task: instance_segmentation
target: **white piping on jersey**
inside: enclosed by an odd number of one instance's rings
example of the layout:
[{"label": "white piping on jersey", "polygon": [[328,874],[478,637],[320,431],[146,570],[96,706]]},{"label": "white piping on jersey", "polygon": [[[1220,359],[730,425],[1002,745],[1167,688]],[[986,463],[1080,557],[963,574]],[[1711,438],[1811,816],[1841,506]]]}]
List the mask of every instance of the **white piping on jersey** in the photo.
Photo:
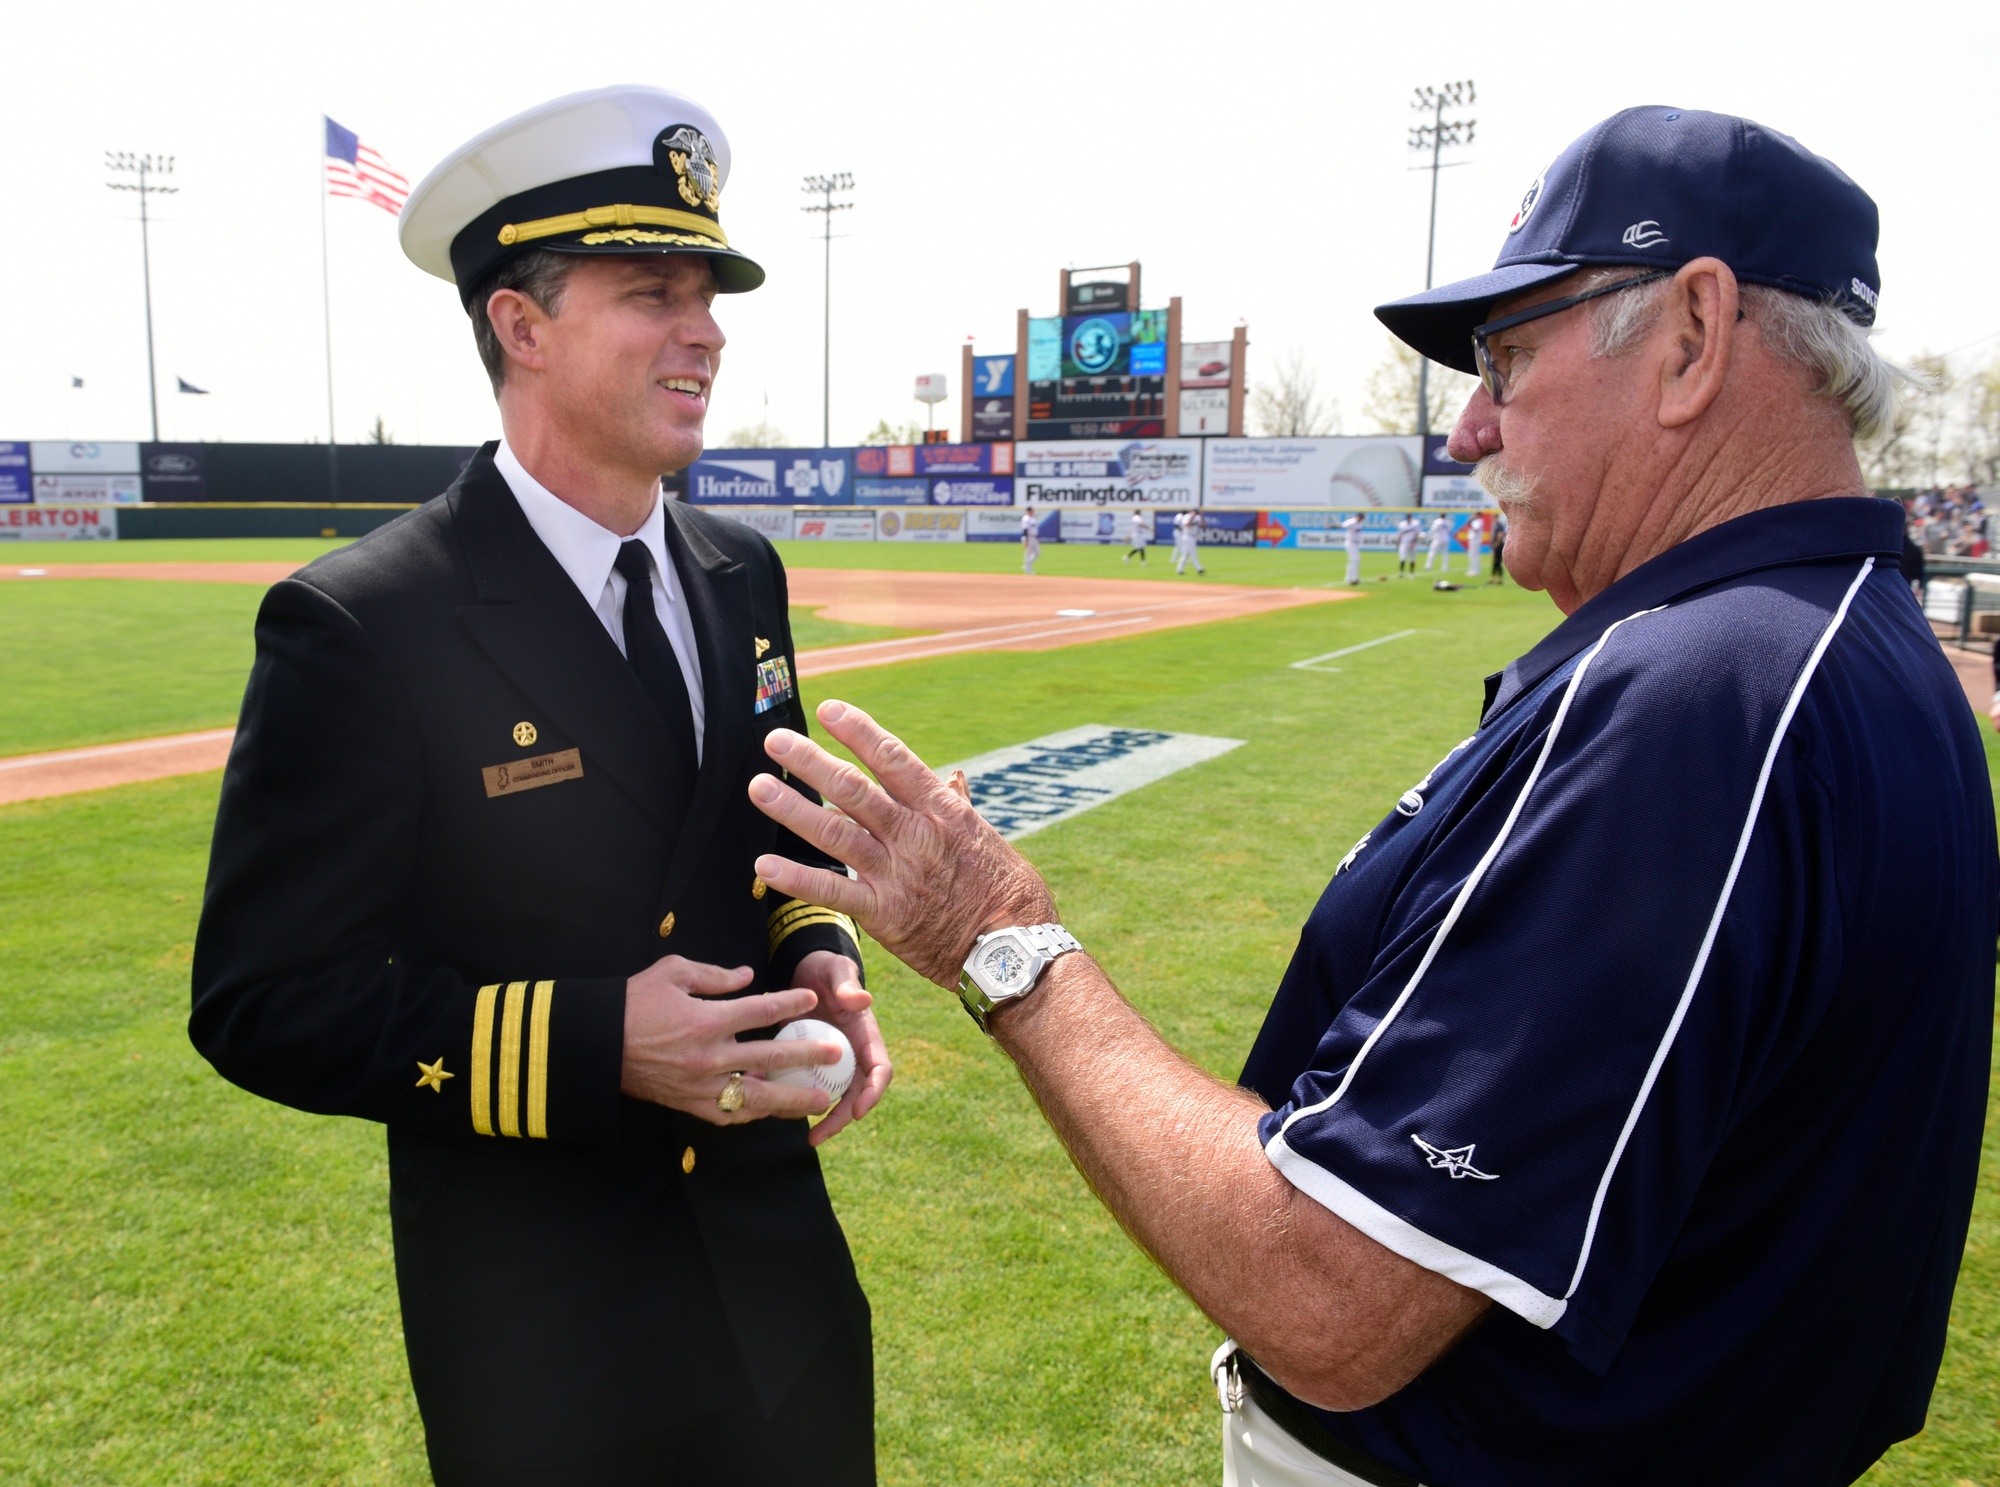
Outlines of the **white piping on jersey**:
[{"label": "white piping on jersey", "polygon": [[1748,848],[1778,752],[1805,691],[1848,612],[1853,599],[1873,569],[1875,558],[1866,558],[1800,672],[1771,737],[1729,869],[1698,952],[1672,1016],[1648,1068],[1596,1190],[1575,1272],[1564,1296],[1565,1301],[1576,1293],[1587,1265],[1600,1215],[1615,1171],[1678,1032],[1705,969]]},{"label": "white piping on jersey", "polygon": [[1665,607],[1661,606],[1638,612],[1609,626],[1578,664],[1567,685],[1541,751],[1495,839],[1468,876],[1405,987],[1362,1044],[1337,1087],[1320,1102],[1296,1109],[1284,1122],[1278,1134],[1282,1137],[1298,1119],[1321,1112],[1338,1102],[1350,1086],[1363,1062],[1417,989],[1481,880],[1504,846],[1555,745],[1574,695],[1593,660],[1620,626]]}]

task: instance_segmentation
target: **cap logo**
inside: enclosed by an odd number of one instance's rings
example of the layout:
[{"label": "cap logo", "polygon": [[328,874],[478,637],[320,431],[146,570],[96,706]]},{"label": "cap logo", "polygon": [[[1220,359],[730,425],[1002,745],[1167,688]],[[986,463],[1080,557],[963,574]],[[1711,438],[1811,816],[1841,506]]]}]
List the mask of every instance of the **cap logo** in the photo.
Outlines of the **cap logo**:
[{"label": "cap logo", "polygon": [[1660,229],[1660,225],[1656,220],[1648,219],[1630,225],[1623,231],[1622,240],[1625,246],[1642,249],[1668,242],[1668,237]]},{"label": "cap logo", "polygon": [[656,145],[656,153],[664,151],[668,163],[676,175],[679,193],[688,206],[704,207],[711,212],[719,211],[720,184],[718,167],[710,143],[700,131],[692,126],[682,125],[662,134]]},{"label": "cap logo", "polygon": [[1868,306],[1871,311],[1878,309],[1878,294],[1875,290],[1856,277],[1851,279],[1850,286],[1856,297]]},{"label": "cap logo", "polygon": [[1510,235],[1517,233],[1524,227],[1535,209],[1544,191],[1546,171],[1531,184],[1524,194],[1519,206],[1509,224],[1508,231]]}]

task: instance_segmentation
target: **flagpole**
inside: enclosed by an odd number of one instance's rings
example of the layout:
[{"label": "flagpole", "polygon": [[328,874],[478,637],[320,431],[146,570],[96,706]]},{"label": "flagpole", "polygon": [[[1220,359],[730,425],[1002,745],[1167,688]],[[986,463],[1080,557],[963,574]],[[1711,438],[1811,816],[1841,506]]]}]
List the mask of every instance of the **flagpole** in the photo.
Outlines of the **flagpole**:
[{"label": "flagpole", "polygon": [[340,498],[336,436],[330,304],[330,281],[326,197],[327,119],[323,113],[319,137],[319,151],[316,167],[321,223],[323,320],[328,428],[328,462],[330,499],[336,503]]}]

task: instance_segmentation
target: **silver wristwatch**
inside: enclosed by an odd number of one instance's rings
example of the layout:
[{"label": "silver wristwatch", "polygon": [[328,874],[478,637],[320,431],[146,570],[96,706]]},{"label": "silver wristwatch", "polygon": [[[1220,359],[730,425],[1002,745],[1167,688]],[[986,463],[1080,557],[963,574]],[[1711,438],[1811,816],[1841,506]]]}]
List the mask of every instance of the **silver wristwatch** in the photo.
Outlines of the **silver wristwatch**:
[{"label": "silver wristwatch", "polygon": [[1031,926],[1002,928],[977,937],[962,969],[958,984],[960,1000],[982,1031],[989,1031],[989,1019],[998,1006],[1029,994],[1046,968],[1058,956],[1084,947],[1058,923]]}]

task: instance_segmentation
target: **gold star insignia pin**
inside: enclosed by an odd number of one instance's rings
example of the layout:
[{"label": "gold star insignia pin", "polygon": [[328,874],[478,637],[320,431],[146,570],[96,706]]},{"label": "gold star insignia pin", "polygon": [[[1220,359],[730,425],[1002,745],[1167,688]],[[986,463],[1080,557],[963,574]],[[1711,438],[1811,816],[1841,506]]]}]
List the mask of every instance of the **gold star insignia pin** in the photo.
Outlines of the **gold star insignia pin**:
[{"label": "gold star insignia pin", "polygon": [[444,1060],[441,1056],[436,1062],[428,1064],[418,1060],[420,1075],[415,1087],[428,1087],[442,1093],[443,1081],[457,1076],[444,1068]]},{"label": "gold star insignia pin", "polygon": [[517,745],[525,748],[533,745],[538,740],[538,730],[531,722],[522,721],[513,726],[512,735]]},{"label": "gold star insignia pin", "polygon": [[771,648],[771,642],[767,639],[760,637],[753,637],[755,653],[755,659],[761,660]]}]

